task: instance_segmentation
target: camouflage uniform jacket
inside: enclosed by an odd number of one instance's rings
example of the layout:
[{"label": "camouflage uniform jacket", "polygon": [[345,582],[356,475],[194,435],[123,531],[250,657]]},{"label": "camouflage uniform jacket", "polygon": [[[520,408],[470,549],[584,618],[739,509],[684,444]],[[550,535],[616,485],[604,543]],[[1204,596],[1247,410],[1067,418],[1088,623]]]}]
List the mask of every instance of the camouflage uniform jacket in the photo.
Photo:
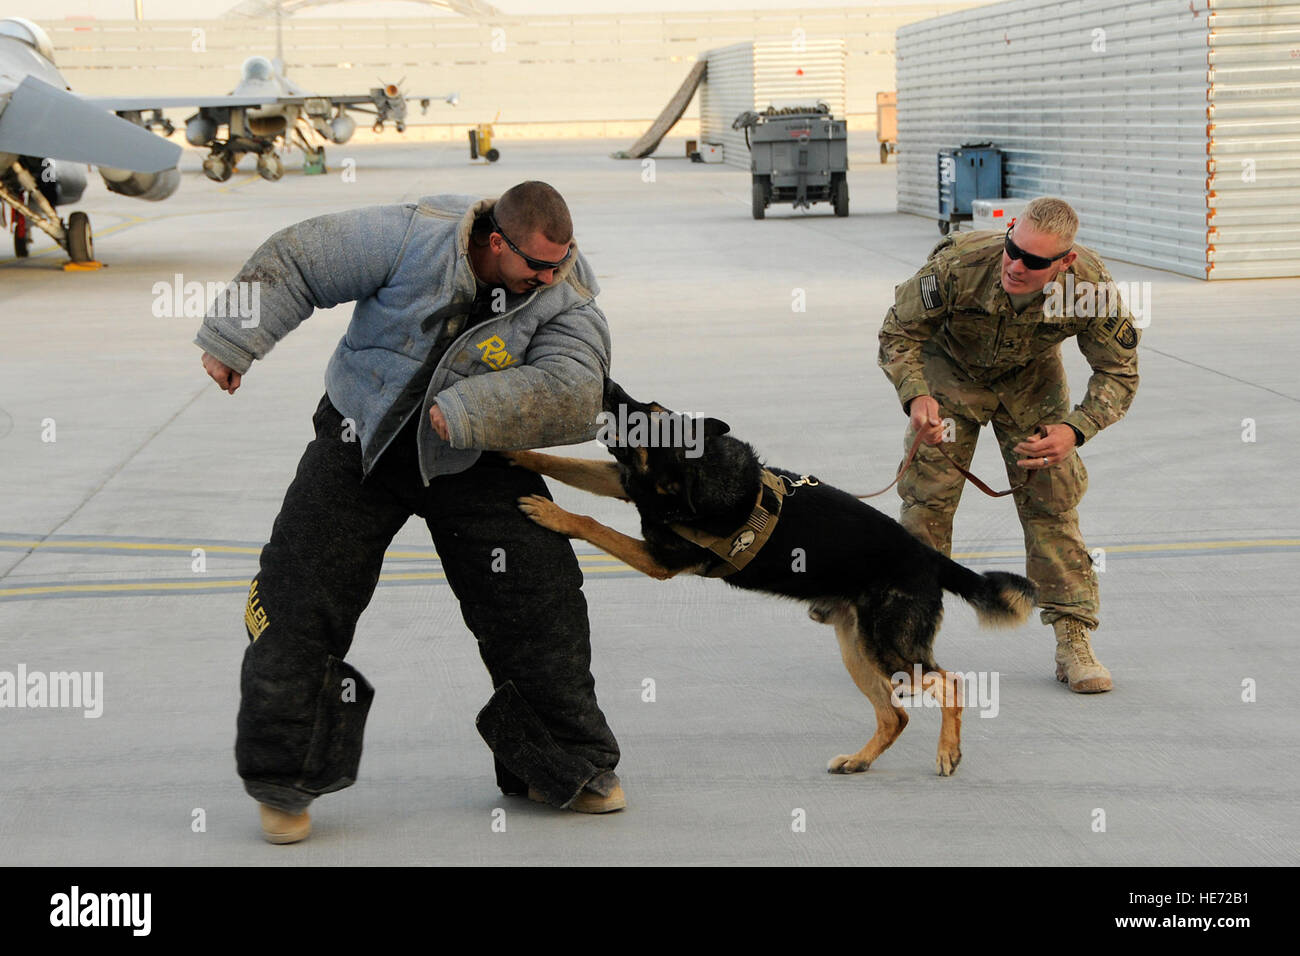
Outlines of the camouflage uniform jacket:
[{"label": "camouflage uniform jacket", "polygon": [[[1058,345],[1073,336],[1092,370],[1084,399],[1063,419],[1087,440],[1125,415],[1138,387],[1137,331],[1127,308],[1116,294],[1104,303],[1098,296],[1093,307],[1043,309],[1047,299],[1035,299],[1018,314],[1000,282],[1004,233],[975,232],[946,237],[935,247],[921,271],[895,289],[896,299],[881,328],[878,362],[895,387],[904,406],[917,396],[931,394],[923,373],[923,350],[937,350],[975,384],[990,390],[1024,428],[1033,427],[1036,410],[1059,405],[1059,391],[1067,388]],[[1075,289],[1084,281],[1113,291],[1112,279],[1097,254],[1076,243],[1077,259],[1057,280],[1064,283],[1071,272]]]}]

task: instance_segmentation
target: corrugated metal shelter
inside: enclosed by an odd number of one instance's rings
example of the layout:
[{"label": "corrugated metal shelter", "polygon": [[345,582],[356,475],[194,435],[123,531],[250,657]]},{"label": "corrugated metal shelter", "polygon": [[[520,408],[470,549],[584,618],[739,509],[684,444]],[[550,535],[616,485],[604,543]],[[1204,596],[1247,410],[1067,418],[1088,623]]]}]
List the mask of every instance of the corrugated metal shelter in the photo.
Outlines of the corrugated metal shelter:
[{"label": "corrugated metal shelter", "polygon": [[1106,256],[1204,278],[1300,276],[1300,4],[1243,0],[1013,0],[903,26],[897,33],[899,136],[898,210],[931,216],[937,214],[937,150],[986,139],[1004,149],[1007,196],[1061,195],[1081,214],[1080,241]]},{"label": "corrugated metal shelter", "polygon": [[729,165],[750,169],[750,156],[742,130],[733,130],[730,125],[740,113],[750,110],[761,111],[771,104],[786,101],[825,102],[837,118],[845,114],[845,45],[843,40],[806,40],[796,36],[793,40],[743,42],[707,51],[704,55],[707,63],[706,77],[701,89],[700,112],[700,141],[723,144],[724,161]]}]

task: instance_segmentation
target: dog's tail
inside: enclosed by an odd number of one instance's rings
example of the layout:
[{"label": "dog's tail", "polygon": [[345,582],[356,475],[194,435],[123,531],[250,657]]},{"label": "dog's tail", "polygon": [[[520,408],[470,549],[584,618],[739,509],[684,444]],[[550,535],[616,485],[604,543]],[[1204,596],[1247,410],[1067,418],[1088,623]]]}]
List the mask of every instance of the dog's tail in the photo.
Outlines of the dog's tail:
[{"label": "dog's tail", "polygon": [[973,606],[983,627],[1011,627],[1023,624],[1036,605],[1037,593],[1034,584],[1023,576],[1007,572],[991,571],[979,574],[944,556],[939,576],[942,588],[956,594]]}]

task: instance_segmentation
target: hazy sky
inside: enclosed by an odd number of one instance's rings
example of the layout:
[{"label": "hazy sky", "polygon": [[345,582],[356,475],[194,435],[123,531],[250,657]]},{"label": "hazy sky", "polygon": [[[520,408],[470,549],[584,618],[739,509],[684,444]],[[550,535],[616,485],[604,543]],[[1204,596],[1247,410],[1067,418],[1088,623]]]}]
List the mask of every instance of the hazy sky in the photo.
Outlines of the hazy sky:
[{"label": "hazy sky", "polygon": [[[780,9],[878,5],[874,3],[836,2],[832,0],[487,0],[499,9],[510,14],[547,14],[649,11],[679,11]],[[130,19],[134,17],[134,0],[0,0],[0,16],[23,16],[32,19],[59,19],[70,16],[90,16],[100,19]],[[423,4],[393,0],[370,2],[358,0],[321,7],[298,15],[338,17],[343,16],[389,17],[394,16],[419,16],[431,9]],[[240,0],[144,0],[145,19],[203,19],[218,16]],[[882,0],[883,5],[933,4],[936,0]]]}]

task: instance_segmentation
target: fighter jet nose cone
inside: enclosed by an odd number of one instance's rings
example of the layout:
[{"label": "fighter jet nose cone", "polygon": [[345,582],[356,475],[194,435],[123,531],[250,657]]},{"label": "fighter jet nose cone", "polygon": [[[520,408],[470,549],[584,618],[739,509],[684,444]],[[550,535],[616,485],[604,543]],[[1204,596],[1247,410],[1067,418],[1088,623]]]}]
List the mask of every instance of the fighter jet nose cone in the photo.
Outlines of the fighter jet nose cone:
[{"label": "fighter jet nose cone", "polygon": [[260,56],[254,56],[247,59],[241,68],[242,78],[246,80],[269,80],[273,75],[274,71],[271,63],[267,58]]}]

